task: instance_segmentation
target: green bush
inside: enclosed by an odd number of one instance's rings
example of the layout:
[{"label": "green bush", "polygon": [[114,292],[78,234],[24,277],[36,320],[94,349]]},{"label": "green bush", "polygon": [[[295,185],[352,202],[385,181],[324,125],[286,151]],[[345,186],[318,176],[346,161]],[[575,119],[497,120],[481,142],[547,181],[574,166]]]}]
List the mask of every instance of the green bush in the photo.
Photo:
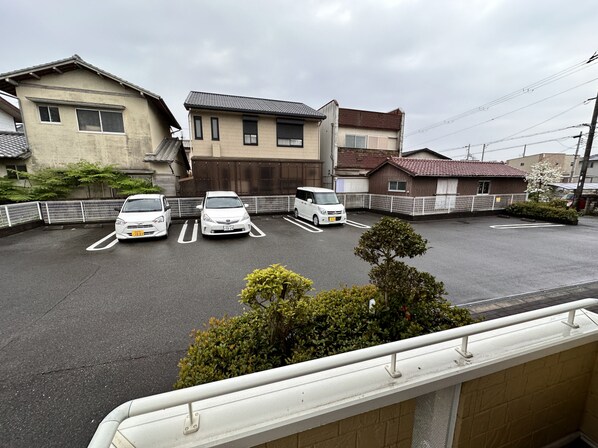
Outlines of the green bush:
[{"label": "green bush", "polygon": [[505,213],[512,216],[536,219],[552,222],[568,224],[574,225],[578,224],[578,214],[576,210],[563,208],[560,206],[555,206],[548,203],[525,202],[521,202],[510,205],[506,208]]},{"label": "green bush", "polygon": [[[453,308],[442,296],[445,288],[428,273],[410,272],[415,285],[411,288],[412,300],[404,307],[391,296],[390,305],[385,305],[382,294],[374,285],[356,286],[321,292],[314,297],[304,295],[311,287],[311,281],[294,273],[279,265],[273,265],[268,268],[255,271],[246,278],[248,285],[241,294],[241,302],[250,305],[250,309],[239,316],[211,319],[206,329],[193,333],[194,339],[186,355],[179,363],[179,377],[174,387],[182,388],[345,352],[422,334],[467,324],[473,322],[467,310]],[[373,298],[377,304],[370,311],[370,302]]]}]

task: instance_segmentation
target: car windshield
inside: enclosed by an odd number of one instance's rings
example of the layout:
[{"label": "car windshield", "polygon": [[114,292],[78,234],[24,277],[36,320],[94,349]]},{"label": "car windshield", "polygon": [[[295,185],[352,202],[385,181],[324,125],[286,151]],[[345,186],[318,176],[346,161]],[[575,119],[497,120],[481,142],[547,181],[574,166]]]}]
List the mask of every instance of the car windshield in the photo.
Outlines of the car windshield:
[{"label": "car windshield", "polygon": [[126,213],[143,212],[153,212],[162,210],[161,201],[159,198],[144,198],[142,199],[133,199],[127,200],[122,209],[122,212]]},{"label": "car windshield", "polygon": [[339,202],[335,193],[331,192],[327,193],[314,193],[315,199],[314,203],[321,205],[334,205],[339,204]]},{"label": "car windshield", "polygon": [[240,198],[236,197],[211,197],[206,199],[205,208],[212,209],[242,208],[244,206]]}]

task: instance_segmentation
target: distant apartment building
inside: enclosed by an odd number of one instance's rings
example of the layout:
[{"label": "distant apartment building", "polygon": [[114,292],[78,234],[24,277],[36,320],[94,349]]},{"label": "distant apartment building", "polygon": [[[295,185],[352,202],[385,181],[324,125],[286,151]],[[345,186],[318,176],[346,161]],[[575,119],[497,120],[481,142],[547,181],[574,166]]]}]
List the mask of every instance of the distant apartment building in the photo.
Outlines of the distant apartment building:
[{"label": "distant apartment building", "polygon": [[575,156],[561,153],[541,153],[539,154],[531,155],[507,160],[508,165],[523,171],[528,172],[531,170],[532,166],[540,162],[547,161],[552,165],[561,169],[564,177],[570,177],[574,159]]}]

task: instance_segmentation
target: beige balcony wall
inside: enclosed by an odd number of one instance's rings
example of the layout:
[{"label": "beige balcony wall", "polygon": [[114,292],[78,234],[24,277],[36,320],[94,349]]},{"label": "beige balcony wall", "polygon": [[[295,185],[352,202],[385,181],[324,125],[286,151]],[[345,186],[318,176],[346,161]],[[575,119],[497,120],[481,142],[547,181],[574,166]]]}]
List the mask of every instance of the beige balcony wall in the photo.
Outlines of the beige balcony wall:
[{"label": "beige balcony wall", "polygon": [[415,400],[409,400],[332,423],[260,445],[254,448],[336,448],[340,447],[347,448],[353,447],[364,448],[410,448],[412,443],[412,434],[415,406]]},{"label": "beige balcony wall", "polygon": [[[240,159],[251,158],[272,159],[319,160],[319,130],[318,123],[313,121],[304,121],[304,138],[303,147],[283,147],[277,146],[276,126],[276,117],[260,116],[258,120],[258,146],[243,145],[243,125],[242,116],[238,114],[212,113],[201,111],[191,111],[190,116],[190,122],[193,126],[193,116],[202,116],[203,140],[191,139],[192,153],[194,157],[216,157]],[[219,122],[220,141],[212,141],[211,127],[211,117],[217,117]]]},{"label": "beige balcony wall", "polygon": [[598,343],[592,343],[577,348],[565,351],[467,382],[462,385],[453,446],[458,448],[509,447],[542,447],[580,430],[584,416],[588,426],[592,425],[592,418],[596,419],[596,405],[589,405],[586,410],[586,399],[590,383],[596,388],[596,377],[592,382],[592,375],[595,370]]},{"label": "beige balcony wall", "polygon": [[598,356],[596,356],[596,360],[594,364],[592,379],[590,384],[589,391],[587,396],[585,412],[584,413],[581,428],[582,432],[596,444],[598,444]]}]

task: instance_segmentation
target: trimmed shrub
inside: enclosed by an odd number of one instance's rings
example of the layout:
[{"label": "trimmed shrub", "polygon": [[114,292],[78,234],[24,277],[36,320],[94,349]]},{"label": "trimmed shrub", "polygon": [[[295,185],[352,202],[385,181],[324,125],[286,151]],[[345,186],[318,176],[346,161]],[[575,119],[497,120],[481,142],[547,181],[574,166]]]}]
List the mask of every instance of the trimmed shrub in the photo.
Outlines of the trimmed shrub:
[{"label": "trimmed shrub", "polygon": [[505,209],[505,213],[512,216],[536,219],[552,222],[574,225],[578,225],[578,214],[576,210],[563,208],[560,206],[554,206],[549,203],[523,202],[510,205]]},{"label": "trimmed shrub", "polygon": [[[405,307],[391,296],[390,305],[384,305],[383,296],[374,285],[356,286],[321,292],[314,297],[303,295],[280,301],[280,287],[269,287],[259,279],[269,277],[279,284],[282,278],[293,278],[298,291],[303,289],[310,281],[278,265],[266,269],[255,271],[247,277],[252,286],[243,290],[252,292],[246,296],[254,297],[256,283],[268,291],[277,291],[270,297],[269,306],[258,305],[239,316],[211,319],[206,329],[193,333],[194,340],[190,346],[186,355],[179,363],[179,376],[174,388],[182,388],[327,356],[377,345],[383,343],[467,324],[474,322],[467,310],[452,307],[440,294],[444,293],[444,286],[428,273],[418,273],[414,268],[411,277],[415,282],[411,290],[413,299]],[[282,323],[283,331],[272,330]],[[370,310],[371,299],[376,300],[376,305]]]}]

